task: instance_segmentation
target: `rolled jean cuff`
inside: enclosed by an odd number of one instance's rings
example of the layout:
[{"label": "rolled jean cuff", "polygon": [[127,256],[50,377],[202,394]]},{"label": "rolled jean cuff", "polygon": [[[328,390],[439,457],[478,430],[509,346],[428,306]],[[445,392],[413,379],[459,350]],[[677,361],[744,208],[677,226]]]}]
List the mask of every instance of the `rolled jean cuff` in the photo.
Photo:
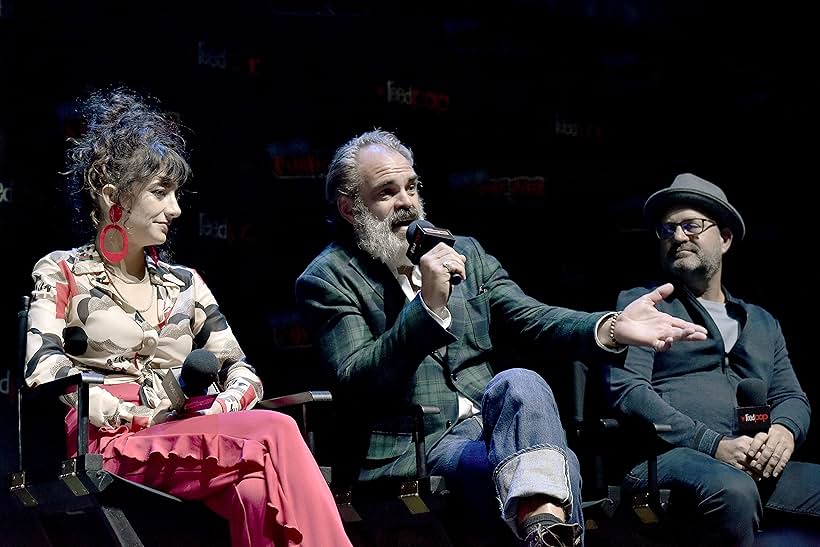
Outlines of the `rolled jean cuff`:
[{"label": "rolled jean cuff", "polygon": [[501,506],[503,518],[520,539],[517,521],[518,500],[536,495],[544,495],[554,499],[554,503],[564,509],[568,522],[572,513],[572,497],[569,480],[570,475],[568,461],[565,453],[560,447],[544,444],[529,447],[514,454],[499,463],[493,473],[493,479]]}]

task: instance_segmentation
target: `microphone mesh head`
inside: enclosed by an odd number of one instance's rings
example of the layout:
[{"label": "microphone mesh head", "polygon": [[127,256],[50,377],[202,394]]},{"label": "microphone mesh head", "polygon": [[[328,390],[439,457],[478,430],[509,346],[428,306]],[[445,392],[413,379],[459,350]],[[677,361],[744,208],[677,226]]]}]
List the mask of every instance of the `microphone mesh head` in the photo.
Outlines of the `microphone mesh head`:
[{"label": "microphone mesh head", "polygon": [[183,366],[204,375],[214,375],[218,373],[218,362],[216,356],[210,351],[203,349],[193,349],[186,358]]},{"label": "microphone mesh head", "polygon": [[740,381],[737,386],[737,398],[738,406],[746,407],[749,406],[763,406],[767,404],[767,388],[766,384],[763,380],[756,378],[748,378]]},{"label": "microphone mesh head", "polygon": [[207,390],[208,386],[215,381],[218,373],[219,367],[218,361],[215,355],[209,351],[204,349],[195,349],[189,353],[182,365],[179,381],[184,393],[188,396],[198,395]]}]

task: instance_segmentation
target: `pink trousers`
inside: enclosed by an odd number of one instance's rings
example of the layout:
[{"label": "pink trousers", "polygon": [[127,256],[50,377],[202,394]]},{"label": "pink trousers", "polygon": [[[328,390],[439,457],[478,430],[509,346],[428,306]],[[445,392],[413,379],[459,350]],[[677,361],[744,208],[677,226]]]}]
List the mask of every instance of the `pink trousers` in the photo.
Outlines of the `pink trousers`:
[{"label": "pink trousers", "polygon": [[[183,499],[202,501],[212,510],[229,521],[233,547],[289,546],[318,547],[350,546],[331,493],[312,455],[305,444],[293,419],[281,413],[261,409],[174,420],[132,433],[125,426],[115,429],[90,427],[89,450],[103,455],[105,469],[125,478],[163,491]],[[123,400],[137,401],[137,386],[133,384],[105,386],[108,391]],[[72,409],[66,417],[69,439],[76,439],[76,412]]]}]

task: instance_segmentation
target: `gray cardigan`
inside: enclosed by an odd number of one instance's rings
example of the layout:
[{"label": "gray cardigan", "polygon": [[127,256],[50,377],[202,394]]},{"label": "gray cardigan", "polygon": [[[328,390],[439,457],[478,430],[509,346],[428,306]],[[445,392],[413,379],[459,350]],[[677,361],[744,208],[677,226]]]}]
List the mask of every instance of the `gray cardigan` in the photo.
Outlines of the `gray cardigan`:
[{"label": "gray cardigan", "polygon": [[[762,308],[731,297],[725,289],[727,313],[741,323],[738,341],[728,354],[724,354],[722,337],[712,318],[689,290],[678,284],[673,295],[657,305],[658,310],[707,327],[708,339],[701,342],[677,342],[668,352],[658,353],[651,349],[630,347],[623,365],[614,365],[608,369],[607,379],[613,406],[625,415],[642,417],[653,422],[671,425],[671,432],[660,434],[663,440],[675,447],[688,447],[714,456],[722,436],[737,436],[736,387],[740,380],[746,378],[761,378],[768,387],[767,399],[771,407],[771,422],[785,426],[794,434],[796,445],[800,445],[805,439],[810,424],[810,406],[791,365],[780,325],[772,315]],[[648,288],[637,288],[619,294],[618,310],[645,292]]]}]

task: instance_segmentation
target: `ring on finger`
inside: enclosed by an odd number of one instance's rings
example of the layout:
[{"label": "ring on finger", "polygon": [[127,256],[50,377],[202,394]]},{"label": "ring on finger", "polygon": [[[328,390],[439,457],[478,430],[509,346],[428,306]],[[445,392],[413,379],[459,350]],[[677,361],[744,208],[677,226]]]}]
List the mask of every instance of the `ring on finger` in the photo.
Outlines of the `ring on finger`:
[{"label": "ring on finger", "polygon": [[448,272],[452,271],[451,270],[451,267],[449,262],[448,261],[445,261],[442,263],[442,267]]}]

